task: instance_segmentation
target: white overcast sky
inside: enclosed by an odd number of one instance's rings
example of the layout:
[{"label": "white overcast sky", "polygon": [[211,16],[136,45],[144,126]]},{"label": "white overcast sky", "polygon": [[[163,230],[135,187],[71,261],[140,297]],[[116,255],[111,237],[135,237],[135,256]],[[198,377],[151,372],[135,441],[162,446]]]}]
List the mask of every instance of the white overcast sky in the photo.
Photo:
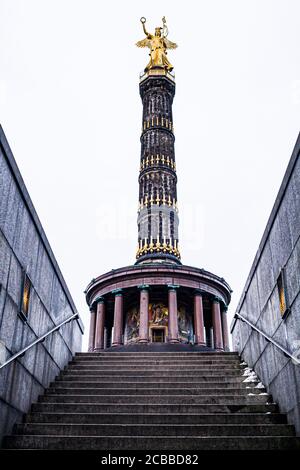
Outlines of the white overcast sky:
[{"label": "white overcast sky", "polygon": [[138,87],[139,74],[148,61],[147,51],[135,47],[135,42],[144,37],[139,19],[145,15],[150,32],[166,16],[169,28],[169,39],[178,43],[178,50],[169,52],[169,58],[175,68],[177,89],[173,107],[176,139],[175,148],[178,174],[179,226],[180,243],[183,263],[204,268],[224,277],[234,290],[229,313],[232,317],[243,288],[300,128],[300,0],[234,0],[162,1],[38,0],[0,0],[0,120],[44,228],[75,302],[88,330],[89,315],[83,292],[90,279],[112,269],[134,263],[137,240],[136,214],[138,199],[139,142],[142,110]]}]

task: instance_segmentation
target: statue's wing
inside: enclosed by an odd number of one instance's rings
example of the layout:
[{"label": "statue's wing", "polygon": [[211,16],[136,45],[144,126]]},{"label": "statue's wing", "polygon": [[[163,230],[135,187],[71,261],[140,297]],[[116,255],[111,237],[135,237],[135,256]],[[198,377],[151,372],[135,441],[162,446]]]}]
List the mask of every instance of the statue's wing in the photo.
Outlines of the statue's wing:
[{"label": "statue's wing", "polygon": [[147,47],[151,48],[151,41],[147,38],[144,39],[139,41],[136,44],[137,47]]},{"label": "statue's wing", "polygon": [[166,38],[164,38],[165,45],[167,49],[176,49],[178,47],[177,44],[171,41]]}]

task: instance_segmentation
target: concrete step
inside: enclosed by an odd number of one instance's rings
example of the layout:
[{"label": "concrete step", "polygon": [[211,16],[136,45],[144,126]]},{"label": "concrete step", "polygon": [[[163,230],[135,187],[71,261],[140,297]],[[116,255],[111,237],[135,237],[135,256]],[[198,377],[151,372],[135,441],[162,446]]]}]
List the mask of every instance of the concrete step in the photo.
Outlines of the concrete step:
[{"label": "concrete step", "polygon": [[[123,366],[128,364],[129,365],[133,364],[138,365],[154,365],[158,364],[163,365],[174,365],[174,358],[169,358],[168,360],[164,359],[152,359],[126,358],[122,359],[106,358],[101,359],[87,360],[79,359],[75,359],[69,362],[70,365],[92,366],[101,365],[113,365],[119,364]],[[210,366],[243,367],[247,367],[237,359],[232,360],[208,359],[199,359],[195,358],[193,359],[176,359],[176,364],[183,365],[189,365]]]},{"label": "concrete step", "polygon": [[218,358],[239,358],[238,352],[218,352],[214,351],[210,352],[165,352],[161,351],[157,352],[120,352],[114,351],[116,352],[98,352],[100,353],[82,352],[76,353],[74,357],[76,358],[78,357],[82,358],[84,357],[88,358],[89,357],[93,358],[100,357],[134,357],[132,358],[141,357],[147,357],[145,358],[158,357],[160,358],[165,357],[171,357],[175,358],[188,357],[207,357],[211,358],[215,357]]},{"label": "concrete step", "polygon": [[225,395],[221,396],[217,395],[174,395],[170,396],[164,395],[159,395],[153,396],[132,394],[128,395],[109,394],[109,395],[56,395],[41,395],[38,400],[41,403],[85,403],[90,404],[94,403],[121,404],[172,404],[224,404],[237,404],[244,405],[248,403],[251,404],[266,404],[269,398],[269,395],[250,395],[243,396]]},{"label": "concrete step", "polygon": [[216,390],[221,389],[225,391],[228,389],[245,390],[255,393],[265,392],[265,388],[255,388],[255,384],[249,383],[244,383],[240,381],[236,382],[225,382],[217,381],[213,382],[209,381],[193,382],[186,383],[185,381],[175,382],[171,380],[159,381],[150,378],[149,380],[139,381],[105,381],[101,380],[97,381],[93,380],[89,381],[85,381],[57,380],[49,385],[51,389],[85,389],[89,388],[94,389],[98,388],[105,389],[120,389],[124,388],[128,389],[154,388],[158,390],[166,388],[179,389],[187,387],[202,390],[214,389]]},{"label": "concrete step", "polygon": [[[127,357],[102,357],[100,358],[74,358],[70,363],[80,364],[84,365],[95,364],[110,364],[114,365],[115,363],[126,364],[153,364],[151,363],[158,364],[156,363],[165,364],[174,364],[174,358],[171,357],[167,358],[143,358],[137,357],[133,358]],[[232,365],[241,365],[242,363],[244,367],[247,366],[238,359],[240,358],[208,358],[194,357],[192,358],[176,358],[176,363],[181,364],[192,364],[190,365],[199,364],[207,364],[212,365],[223,364],[231,366]]]},{"label": "concrete step", "polygon": [[257,382],[244,382],[247,377],[243,375],[245,365],[240,363],[237,353],[196,352],[123,352],[79,353],[31,408],[31,412],[24,417],[24,422],[15,426],[14,435],[4,439],[4,447],[12,449],[99,450],[168,450],[185,451],[218,450],[300,449],[300,439],[294,436],[294,427],[287,424],[286,415],[278,412],[278,407],[264,389],[255,388]]},{"label": "concrete step", "polygon": [[81,361],[74,361],[68,364],[65,369],[69,368],[74,369],[97,369],[95,368],[103,369],[101,368],[120,369],[122,368],[127,369],[135,368],[146,369],[155,369],[155,368],[172,370],[176,367],[181,370],[185,368],[192,370],[204,369],[208,370],[233,369],[238,369],[244,372],[245,368],[244,366],[241,366],[239,362],[235,362],[231,364],[223,362],[210,363],[206,362],[179,362],[174,363],[174,361],[166,362],[152,361],[154,362],[130,362],[130,361],[122,363],[119,361],[110,362],[102,361],[87,362]]},{"label": "concrete step", "polygon": [[169,376],[180,375],[181,377],[202,376],[208,377],[209,376],[241,376],[242,374],[241,370],[237,369],[191,369],[183,368],[181,369],[177,367],[170,369],[155,367],[157,368],[142,368],[133,367],[129,369],[119,368],[118,369],[112,368],[104,368],[78,370],[70,368],[67,369],[61,373],[62,376],[71,375],[100,375],[105,374],[121,376],[126,376],[134,374],[138,374],[164,377]]},{"label": "concrete step", "polygon": [[80,371],[87,370],[98,371],[103,371],[110,370],[108,371],[121,370],[145,370],[172,371],[176,370],[181,371],[186,371],[185,370],[194,372],[197,371],[213,372],[214,371],[222,373],[224,371],[243,372],[243,368],[241,368],[239,364],[235,365],[226,366],[221,364],[211,365],[196,365],[176,363],[172,362],[167,365],[160,363],[151,363],[137,364],[129,362],[125,364],[119,362],[115,364],[100,363],[102,364],[82,365],[70,364],[65,368],[68,370],[76,370]]},{"label": "concrete step", "polygon": [[[120,383],[127,382],[128,380],[136,382],[151,383],[162,383],[175,382],[184,384],[198,382],[204,382],[211,383],[218,382],[230,384],[231,383],[247,384],[248,386],[253,383],[244,383],[245,377],[241,375],[225,376],[219,375],[190,375],[186,377],[183,373],[180,375],[176,374],[164,375],[160,374],[156,375],[150,374],[144,375],[146,374],[129,373],[126,375],[111,375],[107,374],[89,375],[84,375],[76,373],[70,374],[61,373],[55,380],[55,382],[67,381],[74,382],[91,382],[91,381],[99,383],[110,382]],[[254,382],[256,385],[258,382]]]},{"label": "concrete step", "polygon": [[[202,389],[194,387],[192,388],[188,387],[182,388],[169,388],[163,387],[149,388],[149,384],[148,387],[141,388],[136,386],[132,387],[113,388],[111,392],[114,395],[145,395],[149,396],[174,395],[187,395],[208,396],[213,395],[226,396],[245,397],[250,393],[258,395],[265,392],[260,389],[250,388],[252,389],[238,388],[208,388]],[[70,387],[66,388],[56,387],[51,387],[46,390],[46,395],[107,395],[109,390],[108,388],[96,387],[98,388],[87,388],[83,387],[79,388]]]},{"label": "concrete step", "polygon": [[286,414],[276,413],[267,414],[265,413],[226,413],[221,414],[211,413],[204,413],[200,414],[186,413],[182,414],[176,413],[115,413],[114,412],[108,413],[57,413],[59,412],[45,413],[36,412],[25,415],[25,422],[39,423],[90,424],[207,424],[264,424],[287,424]]},{"label": "concrete step", "polygon": [[76,437],[72,436],[51,436],[47,435],[39,436],[30,435],[26,436],[13,435],[4,439],[4,448],[18,449],[34,449],[77,450],[141,450],[145,451],[150,450],[184,450],[188,451],[195,450],[273,450],[279,449],[284,450],[300,449],[299,438],[291,437],[271,436],[273,437],[262,436],[254,437],[250,436],[238,437],[233,436],[211,437],[203,437],[191,435],[187,437],[167,436],[162,437],[150,436],[145,437],[137,436],[131,436],[127,437],[119,436],[116,440],[116,436],[81,436]]},{"label": "concrete step", "polygon": [[136,364],[130,363],[123,365],[119,363],[115,365],[97,364],[88,365],[80,364],[70,364],[63,370],[78,370],[76,371],[88,370],[111,371],[123,369],[128,370],[137,370],[141,371],[146,370],[156,370],[160,371],[168,370],[172,371],[176,370],[181,371],[187,370],[196,371],[208,370],[213,371],[231,370],[238,371],[243,374],[245,369],[238,364],[233,366],[227,366],[220,364],[214,366],[209,364],[201,366],[193,365],[194,364],[178,365],[171,364],[166,365],[158,364]]},{"label": "concrete step", "polygon": [[246,424],[240,425],[216,425],[195,424],[191,425],[183,424],[174,424],[170,425],[160,424],[97,424],[49,424],[25,423],[23,424],[17,424],[14,429],[14,434],[37,435],[81,436],[179,436],[183,436],[187,437],[191,435],[212,437],[213,436],[294,436],[294,427],[286,424],[282,425],[265,424],[251,425]]},{"label": "concrete step", "polygon": [[180,403],[165,404],[147,403],[103,403],[86,403],[50,402],[40,402],[32,405],[32,412],[41,412],[45,413],[54,412],[77,413],[130,413],[134,414],[141,413],[226,413],[269,413],[278,412],[277,404],[248,403],[239,403],[229,404],[224,403],[220,404],[213,403],[183,403],[181,399]]}]

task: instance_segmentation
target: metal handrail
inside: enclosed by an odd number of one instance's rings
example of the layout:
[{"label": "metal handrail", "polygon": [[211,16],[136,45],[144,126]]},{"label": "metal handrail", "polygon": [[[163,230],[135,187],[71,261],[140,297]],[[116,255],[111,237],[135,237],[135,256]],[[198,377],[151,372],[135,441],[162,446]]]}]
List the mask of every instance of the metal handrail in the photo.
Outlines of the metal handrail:
[{"label": "metal handrail", "polygon": [[79,317],[78,313],[76,313],[71,316],[65,320],[37,339],[29,345],[17,353],[12,356],[5,362],[1,365],[0,364],[0,369],[4,368],[6,366],[13,361],[22,356],[31,348],[37,344],[38,344],[44,341],[48,336],[61,328],[64,324],[68,323],[73,320],[74,320]]},{"label": "metal handrail", "polygon": [[[256,331],[261,335],[269,342],[271,342],[275,346],[282,351],[285,356],[287,356],[292,359],[292,361],[296,363],[298,365],[300,365],[300,359],[295,356],[292,354],[278,343],[272,339],[272,338],[257,327],[243,316],[240,313],[236,312],[234,316],[234,318],[241,320],[243,322],[247,323],[252,329]],[[231,331],[232,332],[234,327],[234,325]]]}]

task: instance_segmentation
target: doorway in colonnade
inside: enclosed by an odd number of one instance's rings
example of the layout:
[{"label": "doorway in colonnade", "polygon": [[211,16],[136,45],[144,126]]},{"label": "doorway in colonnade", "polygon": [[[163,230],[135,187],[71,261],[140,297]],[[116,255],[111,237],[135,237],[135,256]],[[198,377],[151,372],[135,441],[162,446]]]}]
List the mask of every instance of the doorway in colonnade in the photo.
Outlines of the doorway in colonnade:
[{"label": "doorway in colonnade", "polygon": [[165,341],[165,328],[161,328],[157,327],[159,328],[151,328],[151,330],[152,336],[151,341],[157,343],[164,343]]}]

